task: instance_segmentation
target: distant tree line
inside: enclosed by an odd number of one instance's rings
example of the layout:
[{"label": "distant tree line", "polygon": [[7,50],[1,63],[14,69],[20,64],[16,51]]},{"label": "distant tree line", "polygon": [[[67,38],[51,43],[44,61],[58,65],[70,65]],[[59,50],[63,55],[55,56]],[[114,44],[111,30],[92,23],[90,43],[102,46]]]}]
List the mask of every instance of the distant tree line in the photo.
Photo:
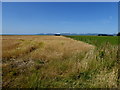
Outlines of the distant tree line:
[{"label": "distant tree line", "polygon": [[102,34],[98,34],[98,36],[112,36],[114,35]]},{"label": "distant tree line", "polygon": [[[98,34],[98,36],[113,36],[115,35],[103,34]],[[118,32],[117,36],[120,36],[120,32]]]},{"label": "distant tree line", "polygon": [[120,32],[116,35],[119,36],[120,36]]}]

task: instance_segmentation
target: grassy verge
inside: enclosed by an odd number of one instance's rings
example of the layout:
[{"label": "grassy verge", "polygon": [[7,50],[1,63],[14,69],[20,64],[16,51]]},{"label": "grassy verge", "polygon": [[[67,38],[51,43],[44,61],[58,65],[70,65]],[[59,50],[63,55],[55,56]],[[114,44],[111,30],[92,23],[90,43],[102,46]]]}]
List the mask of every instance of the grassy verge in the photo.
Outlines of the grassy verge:
[{"label": "grassy verge", "polygon": [[[112,82],[114,82],[114,86],[116,83],[116,86],[119,85],[120,80],[118,80],[118,76],[119,64],[119,57],[120,59],[118,51],[120,41],[119,43],[119,37],[117,36],[65,36],[73,39],[80,41],[79,40],[96,46],[96,49],[92,52],[95,54],[91,54],[88,58],[89,59],[86,59],[90,61],[86,61],[89,63],[90,69],[87,71],[92,72],[94,72],[94,69],[96,74],[93,75],[92,78],[96,80],[92,80],[92,82],[94,82],[93,88],[94,87],[111,87],[112,85],[111,81],[112,80],[114,80]],[[98,81],[96,75],[99,76],[99,80]],[[112,79],[110,81],[109,77],[110,78]],[[110,72],[111,74],[111,75],[109,74]],[[94,76],[95,75],[95,78]],[[106,76],[107,75],[109,76]]]}]

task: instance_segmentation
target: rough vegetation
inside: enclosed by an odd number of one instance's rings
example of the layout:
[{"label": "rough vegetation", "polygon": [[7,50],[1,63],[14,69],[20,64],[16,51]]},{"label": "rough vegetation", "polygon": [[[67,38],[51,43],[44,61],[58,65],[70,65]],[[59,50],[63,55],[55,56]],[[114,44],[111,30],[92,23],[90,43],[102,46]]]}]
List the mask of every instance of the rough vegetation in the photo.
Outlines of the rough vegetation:
[{"label": "rough vegetation", "polygon": [[2,57],[3,83],[3,87],[16,88],[37,88],[35,87],[42,88],[116,88],[119,82],[118,77],[118,66],[117,62],[118,58],[117,55],[118,47],[117,43],[113,45],[109,43],[103,44],[98,48],[95,44],[92,45],[79,41],[68,38],[61,36],[3,36],[2,43]]}]

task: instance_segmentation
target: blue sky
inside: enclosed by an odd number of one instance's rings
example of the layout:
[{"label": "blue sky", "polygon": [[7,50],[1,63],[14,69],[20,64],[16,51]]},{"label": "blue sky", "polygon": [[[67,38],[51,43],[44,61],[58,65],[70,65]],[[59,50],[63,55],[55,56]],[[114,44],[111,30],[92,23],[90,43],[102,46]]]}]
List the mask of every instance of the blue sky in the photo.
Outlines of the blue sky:
[{"label": "blue sky", "polygon": [[[2,34],[2,13],[0,13],[0,34]],[[2,12],[2,3],[0,1],[0,12]]]},{"label": "blue sky", "polygon": [[3,26],[2,33],[5,34],[28,34],[47,33],[56,33],[60,32],[61,33],[65,32],[76,33],[117,33],[118,31],[118,3],[116,2],[15,2],[3,2],[2,7],[2,15],[3,23],[2,21]]}]

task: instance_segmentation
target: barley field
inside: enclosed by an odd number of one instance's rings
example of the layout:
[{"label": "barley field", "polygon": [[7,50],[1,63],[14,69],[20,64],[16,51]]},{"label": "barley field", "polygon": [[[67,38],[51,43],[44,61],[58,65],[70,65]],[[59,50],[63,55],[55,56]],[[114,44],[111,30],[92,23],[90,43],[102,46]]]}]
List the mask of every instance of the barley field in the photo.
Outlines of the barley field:
[{"label": "barley field", "polygon": [[[109,39],[109,43],[105,43],[99,46],[94,43],[93,43],[93,39],[89,39],[92,43],[86,43],[85,39],[83,39],[88,37],[82,36],[82,41],[79,36],[66,36],[68,37],[62,36],[55,36],[29,35],[3,35],[2,38],[2,81],[3,81],[2,85],[3,87],[12,88],[115,88],[119,85],[118,74],[118,44],[113,41],[111,44],[111,39]],[[102,42],[106,42],[105,40],[104,38]],[[99,43],[100,42],[102,41],[97,39]],[[77,40],[74,38],[77,37]],[[96,39],[95,37],[94,40]]]}]

